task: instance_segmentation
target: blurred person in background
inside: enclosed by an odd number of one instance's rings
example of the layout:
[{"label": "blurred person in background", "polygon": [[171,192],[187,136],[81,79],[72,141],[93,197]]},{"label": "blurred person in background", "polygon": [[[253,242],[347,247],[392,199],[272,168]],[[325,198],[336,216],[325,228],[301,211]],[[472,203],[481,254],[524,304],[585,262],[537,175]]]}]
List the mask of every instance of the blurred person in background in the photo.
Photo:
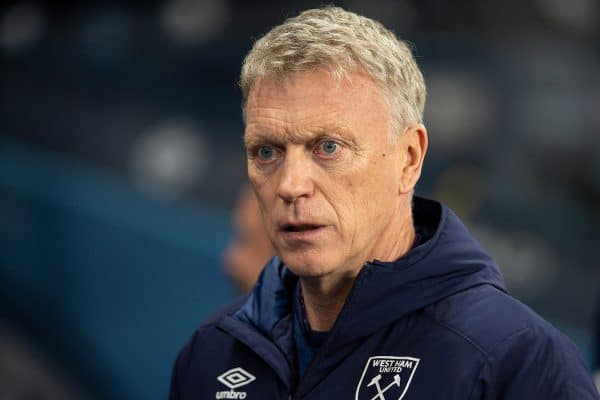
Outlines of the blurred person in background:
[{"label": "blurred person in background", "polygon": [[245,103],[245,136],[249,178],[256,193],[268,235],[279,256],[269,262],[249,297],[202,325],[177,357],[172,376],[171,399],[223,398],[298,399],[350,398],[361,399],[511,399],[598,399],[594,384],[575,346],[556,329],[507,293],[498,267],[473,238],[455,214],[440,203],[413,195],[429,142],[422,120],[426,92],[423,77],[407,44],[377,22],[336,7],[308,10],[276,27],[255,43],[243,64],[241,82]]},{"label": "blurred person in background", "polygon": [[250,186],[245,186],[240,193],[234,211],[234,236],[228,245],[223,255],[222,260],[225,273],[233,282],[239,293],[247,293],[254,285],[264,265],[275,253],[264,227],[256,197]]}]

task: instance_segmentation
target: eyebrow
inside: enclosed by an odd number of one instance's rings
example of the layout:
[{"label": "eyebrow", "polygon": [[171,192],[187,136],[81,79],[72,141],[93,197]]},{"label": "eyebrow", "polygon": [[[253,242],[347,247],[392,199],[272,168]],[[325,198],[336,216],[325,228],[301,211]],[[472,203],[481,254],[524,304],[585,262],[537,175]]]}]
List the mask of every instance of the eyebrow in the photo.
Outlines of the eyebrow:
[{"label": "eyebrow", "polygon": [[286,134],[286,140],[282,140],[282,135],[277,133],[273,134],[265,133],[270,130],[257,124],[252,130],[251,138],[248,138],[245,134],[243,140],[246,149],[258,144],[267,143],[282,146],[286,142],[290,141],[294,143],[300,143],[309,142],[322,137],[328,137],[341,139],[356,144],[354,136],[350,130],[338,125],[331,125],[321,126],[304,130],[298,134]]}]

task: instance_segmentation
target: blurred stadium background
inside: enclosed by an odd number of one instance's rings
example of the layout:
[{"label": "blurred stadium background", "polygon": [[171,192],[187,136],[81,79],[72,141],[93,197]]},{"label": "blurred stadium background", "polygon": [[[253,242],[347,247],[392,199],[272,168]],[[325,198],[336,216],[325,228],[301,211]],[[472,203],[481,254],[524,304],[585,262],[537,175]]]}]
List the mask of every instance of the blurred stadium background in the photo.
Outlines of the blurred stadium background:
[{"label": "blurred stadium background", "polygon": [[[0,5],[0,397],[6,399],[159,399],[167,397],[170,368],[177,351],[201,320],[235,294],[219,270],[219,256],[230,235],[230,209],[245,178],[239,91],[236,86],[241,60],[255,38],[299,10],[321,5],[310,1],[163,0],[143,2],[10,1]],[[574,339],[592,367],[591,316],[600,288],[597,228],[600,224],[600,3],[596,0],[511,0],[488,2],[472,0],[348,1],[335,3],[379,20],[413,43],[429,89],[426,117],[431,145],[418,193],[444,200],[458,212],[501,265],[510,290]]]}]

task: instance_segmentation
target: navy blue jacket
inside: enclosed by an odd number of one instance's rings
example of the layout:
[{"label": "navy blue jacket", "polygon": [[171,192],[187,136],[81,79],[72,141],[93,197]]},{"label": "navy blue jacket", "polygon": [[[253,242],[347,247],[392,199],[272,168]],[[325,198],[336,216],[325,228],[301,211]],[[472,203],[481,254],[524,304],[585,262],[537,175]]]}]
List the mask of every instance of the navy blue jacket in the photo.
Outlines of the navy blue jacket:
[{"label": "navy blue jacket", "polygon": [[595,329],[594,333],[595,343],[595,359],[596,367],[600,372],[600,301],[598,301],[597,305],[595,323]]},{"label": "navy blue jacket", "polygon": [[173,370],[170,399],[175,400],[224,399],[235,398],[253,400],[280,399],[432,400],[507,399],[579,400],[598,399],[590,373],[585,367],[575,346],[562,334],[524,305],[507,294],[498,268],[467,231],[455,214],[437,202],[415,198],[413,210],[415,224],[433,232],[430,238],[395,262],[369,262],[361,269],[350,294],[328,337],[300,380],[297,373],[291,311],[296,277],[276,257],[267,265],[252,293],[241,303],[235,304],[202,325],[179,354]]},{"label": "navy blue jacket", "polygon": [[600,393],[600,300],[597,305],[596,314],[595,330],[594,335],[595,357],[595,366],[596,370],[595,375],[595,379],[598,390]]}]

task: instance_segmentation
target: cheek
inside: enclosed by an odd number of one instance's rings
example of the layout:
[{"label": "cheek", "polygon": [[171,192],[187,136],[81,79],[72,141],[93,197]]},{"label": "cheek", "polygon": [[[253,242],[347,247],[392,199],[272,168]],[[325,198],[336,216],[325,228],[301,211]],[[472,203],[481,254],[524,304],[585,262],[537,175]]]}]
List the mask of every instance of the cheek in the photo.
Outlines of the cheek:
[{"label": "cheek", "polygon": [[361,215],[366,204],[363,194],[363,183],[359,181],[351,178],[340,179],[336,191],[332,192],[330,196],[332,207],[334,208],[338,218],[340,230],[345,242],[349,244],[354,243],[356,234],[361,228],[356,225],[361,223]]},{"label": "cheek", "polygon": [[271,176],[267,176],[249,171],[248,175],[249,181],[255,192],[261,206],[261,210],[271,210],[277,196],[277,180]]},{"label": "cheek", "polygon": [[254,187],[255,191],[258,191],[264,184],[265,180],[263,176],[255,171],[249,164],[248,169],[248,176],[250,184]]},{"label": "cheek", "polygon": [[364,170],[363,173],[354,175],[354,179],[348,179],[345,183],[345,187],[349,203],[345,213],[353,215],[351,219],[346,216],[346,220],[350,220],[358,232],[367,229],[374,224],[379,223],[381,218],[386,218],[392,203],[391,183],[388,178],[386,181],[387,173],[381,171],[385,165],[374,162],[370,163],[369,168]]}]

